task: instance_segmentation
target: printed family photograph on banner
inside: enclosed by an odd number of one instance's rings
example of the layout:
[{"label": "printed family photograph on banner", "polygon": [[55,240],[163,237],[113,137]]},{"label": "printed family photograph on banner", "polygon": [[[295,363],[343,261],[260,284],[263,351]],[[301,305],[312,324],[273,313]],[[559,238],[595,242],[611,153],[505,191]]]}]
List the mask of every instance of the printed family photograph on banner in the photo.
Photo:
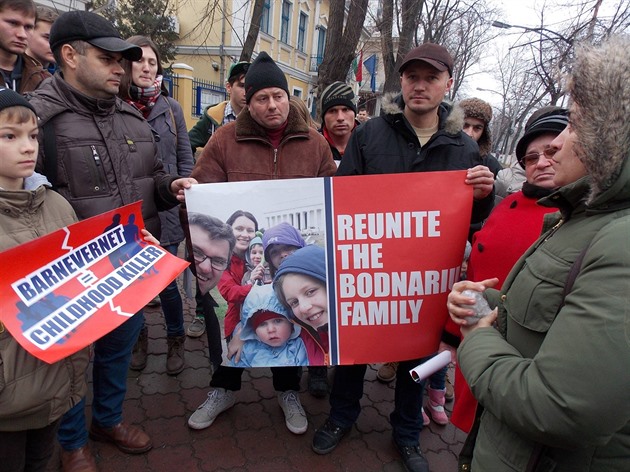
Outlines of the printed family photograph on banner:
[{"label": "printed family photograph on banner", "polygon": [[[245,367],[295,365],[328,365],[384,362],[422,357],[437,351],[447,316],[446,297],[452,286],[458,280],[468,231],[472,192],[464,183],[464,171],[454,171],[463,175],[455,177],[449,172],[222,183],[196,185],[186,192],[186,198],[194,260],[200,288],[218,285],[218,291],[228,304],[222,322],[228,349],[224,353],[226,365]],[[231,228],[236,241],[230,260],[214,257],[208,241],[212,238],[200,222],[205,218],[216,218]],[[212,277],[222,269],[219,281]]]}]

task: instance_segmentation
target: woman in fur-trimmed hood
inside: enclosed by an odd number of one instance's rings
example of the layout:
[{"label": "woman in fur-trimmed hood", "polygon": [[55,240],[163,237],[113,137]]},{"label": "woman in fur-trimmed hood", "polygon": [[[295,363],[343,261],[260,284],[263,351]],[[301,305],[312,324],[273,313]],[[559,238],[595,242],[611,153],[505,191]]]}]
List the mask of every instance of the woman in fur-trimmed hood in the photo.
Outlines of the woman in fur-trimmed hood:
[{"label": "woman in fur-trimmed hood", "polygon": [[[630,454],[630,374],[630,206],[630,123],[627,119],[630,103],[630,37],[614,37],[597,47],[578,47],[567,90],[572,98],[570,124],[551,144],[555,173],[554,182],[561,187],[539,203],[561,210],[546,217],[548,229],[515,265],[499,292],[491,288],[497,279],[456,283],[447,304],[453,320],[461,326],[464,339],[458,351],[459,365],[473,393],[484,408],[472,460],[472,471],[622,472],[628,470]],[[465,321],[469,314],[468,299],[460,293],[466,288],[483,291],[491,306],[498,308],[497,329],[491,328],[495,315],[490,315],[471,328]]]}]

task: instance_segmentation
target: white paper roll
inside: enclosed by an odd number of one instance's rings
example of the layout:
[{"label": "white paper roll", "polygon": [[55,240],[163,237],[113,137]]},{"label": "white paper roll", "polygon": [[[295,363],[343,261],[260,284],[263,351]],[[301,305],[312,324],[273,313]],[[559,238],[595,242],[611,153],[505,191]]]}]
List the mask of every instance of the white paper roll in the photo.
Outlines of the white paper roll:
[{"label": "white paper roll", "polygon": [[434,357],[410,370],[409,372],[415,382],[420,382],[447,365],[451,362],[451,353],[449,350],[445,350]]}]

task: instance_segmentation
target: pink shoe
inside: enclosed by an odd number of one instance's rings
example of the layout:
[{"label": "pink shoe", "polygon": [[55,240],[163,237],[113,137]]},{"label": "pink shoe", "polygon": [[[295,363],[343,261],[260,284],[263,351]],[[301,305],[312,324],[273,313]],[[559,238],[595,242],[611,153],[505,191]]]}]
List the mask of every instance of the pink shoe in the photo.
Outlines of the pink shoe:
[{"label": "pink shoe", "polygon": [[423,426],[427,426],[430,424],[430,420],[425,411],[424,408],[421,408],[421,410],[423,421]]},{"label": "pink shoe", "polygon": [[445,389],[435,390],[430,387],[428,389],[429,402],[428,400],[428,412],[434,422],[440,425],[445,425],[449,423],[449,419],[446,413],[444,408],[445,400]]}]

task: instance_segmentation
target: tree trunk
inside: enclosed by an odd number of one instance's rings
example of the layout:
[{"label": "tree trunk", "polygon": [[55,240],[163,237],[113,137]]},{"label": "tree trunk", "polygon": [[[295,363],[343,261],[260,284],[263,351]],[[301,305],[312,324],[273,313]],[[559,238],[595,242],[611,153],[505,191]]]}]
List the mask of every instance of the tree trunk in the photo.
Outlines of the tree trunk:
[{"label": "tree trunk", "polygon": [[263,10],[264,4],[264,0],[255,0],[250,25],[246,39],[244,43],[240,58],[240,61],[251,62],[251,59],[253,52],[259,33]]},{"label": "tree trunk", "polygon": [[[318,85],[317,96],[319,97],[326,86],[335,81],[346,82],[348,72],[353,60],[356,56],[358,44],[365,19],[369,0],[351,0],[344,30],[345,0],[330,0],[329,19],[324,57],[318,69]],[[318,116],[319,114],[319,100],[318,102]]]}]

